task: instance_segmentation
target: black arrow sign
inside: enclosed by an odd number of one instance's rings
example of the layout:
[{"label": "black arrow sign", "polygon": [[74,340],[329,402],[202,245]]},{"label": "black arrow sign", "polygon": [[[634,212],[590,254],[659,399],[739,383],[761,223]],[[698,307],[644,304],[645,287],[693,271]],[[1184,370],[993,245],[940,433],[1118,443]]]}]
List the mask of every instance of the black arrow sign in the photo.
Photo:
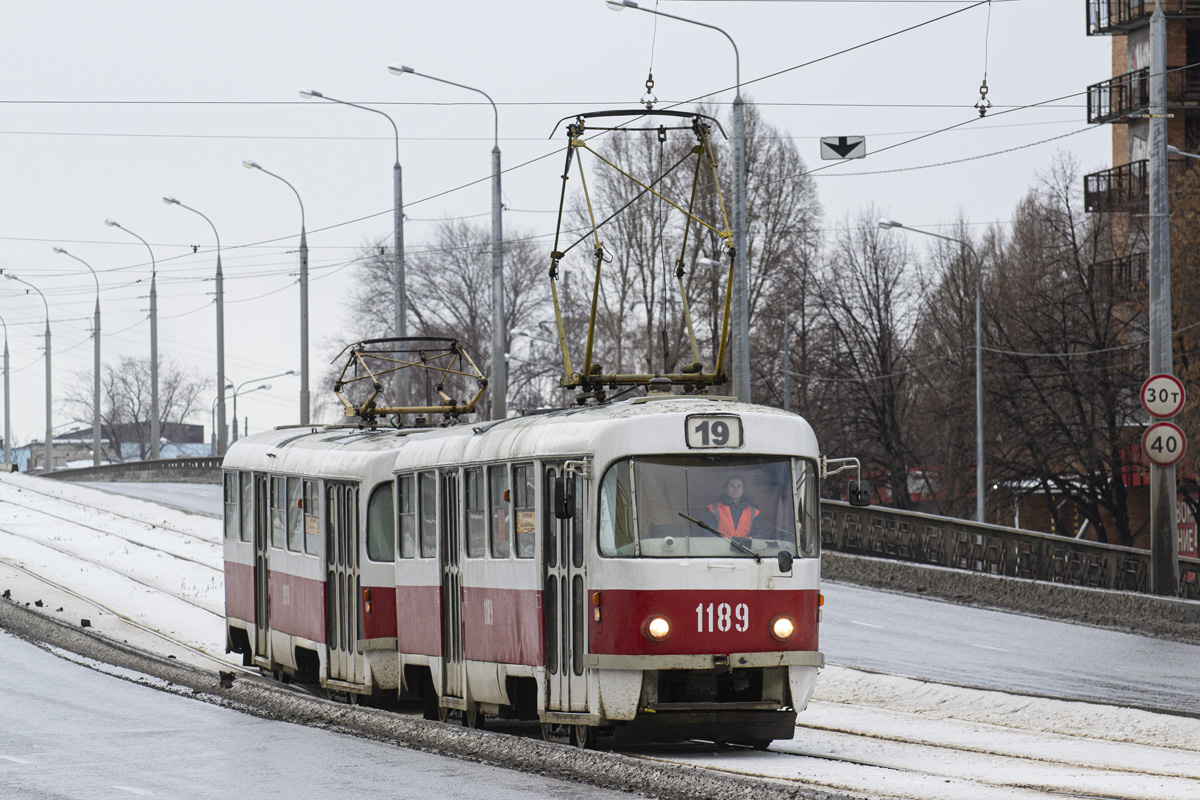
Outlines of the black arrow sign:
[{"label": "black arrow sign", "polygon": [[827,141],[823,143],[840,157],[845,158],[863,143],[861,139],[850,143],[847,141],[849,137],[838,137],[838,141],[836,144]]}]

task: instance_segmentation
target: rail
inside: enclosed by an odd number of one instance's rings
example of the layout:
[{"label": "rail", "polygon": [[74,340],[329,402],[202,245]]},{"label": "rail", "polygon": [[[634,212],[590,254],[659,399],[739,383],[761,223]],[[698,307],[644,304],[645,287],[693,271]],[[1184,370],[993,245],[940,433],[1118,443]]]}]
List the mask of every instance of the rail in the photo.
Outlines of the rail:
[{"label": "rail", "polygon": [[219,484],[221,480],[221,457],[189,457],[148,461],[132,461],[98,466],[56,470],[43,476],[49,478],[73,482],[93,480],[102,481],[122,481],[208,483]]},{"label": "rail", "polygon": [[1161,8],[1166,17],[1200,17],[1200,0],[1088,0],[1087,9],[1087,35],[1100,35],[1126,31],[1146,23],[1157,6]]},{"label": "rail", "polygon": [[[821,500],[822,547],[831,550],[956,569],[1079,586],[1149,594],[1150,551],[962,520],[874,506],[856,509],[841,501]],[[1200,599],[1200,558],[1179,558],[1178,596],[1187,599]]]}]

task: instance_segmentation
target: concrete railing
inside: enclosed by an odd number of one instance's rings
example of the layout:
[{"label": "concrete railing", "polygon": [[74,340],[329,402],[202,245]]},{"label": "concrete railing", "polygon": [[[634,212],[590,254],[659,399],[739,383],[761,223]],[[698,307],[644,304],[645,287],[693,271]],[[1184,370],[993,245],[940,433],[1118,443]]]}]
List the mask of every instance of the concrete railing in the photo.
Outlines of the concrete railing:
[{"label": "concrete railing", "polygon": [[221,457],[191,457],[150,461],[133,461],[99,466],[57,470],[50,473],[44,477],[72,482],[97,481],[132,482],[168,482],[221,484]]},{"label": "concrete railing", "polygon": [[[1150,551],[931,515],[879,507],[854,508],[843,502],[822,500],[822,547],[828,550],[1067,585],[1149,593]],[[1180,558],[1179,597],[1200,600],[1200,559]]]}]

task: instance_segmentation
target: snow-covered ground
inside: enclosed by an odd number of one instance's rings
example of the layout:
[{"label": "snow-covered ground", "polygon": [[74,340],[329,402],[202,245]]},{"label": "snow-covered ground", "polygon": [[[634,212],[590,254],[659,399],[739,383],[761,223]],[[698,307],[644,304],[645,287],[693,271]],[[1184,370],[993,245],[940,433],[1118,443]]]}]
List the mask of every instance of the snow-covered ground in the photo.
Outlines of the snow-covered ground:
[{"label": "snow-covered ground", "polygon": [[[1026,697],[832,666],[823,670],[812,705],[800,715],[796,738],[762,753],[688,747],[647,751],[643,756],[879,796],[932,800],[1048,797],[1063,794],[1160,800],[1200,799],[1200,719],[1090,703]],[[103,635],[212,670],[219,664],[240,664],[223,652],[221,520],[95,489],[16,474],[0,476],[0,588],[21,604],[41,602],[42,612],[75,624],[86,618]]]}]

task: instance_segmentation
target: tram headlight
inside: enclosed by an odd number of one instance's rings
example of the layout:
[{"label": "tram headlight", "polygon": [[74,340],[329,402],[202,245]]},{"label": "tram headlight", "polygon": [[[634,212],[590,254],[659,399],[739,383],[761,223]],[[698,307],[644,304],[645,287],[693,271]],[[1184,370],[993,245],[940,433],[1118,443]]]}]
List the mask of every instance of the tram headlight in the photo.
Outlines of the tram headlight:
[{"label": "tram headlight", "polygon": [[654,615],[647,619],[643,626],[643,634],[652,641],[657,642],[665,641],[670,636],[671,630],[671,626],[669,620],[665,617],[661,615]]},{"label": "tram headlight", "polygon": [[793,620],[786,616],[777,616],[770,622],[770,632],[773,638],[781,642],[785,642],[791,639],[795,633],[795,626]]}]

